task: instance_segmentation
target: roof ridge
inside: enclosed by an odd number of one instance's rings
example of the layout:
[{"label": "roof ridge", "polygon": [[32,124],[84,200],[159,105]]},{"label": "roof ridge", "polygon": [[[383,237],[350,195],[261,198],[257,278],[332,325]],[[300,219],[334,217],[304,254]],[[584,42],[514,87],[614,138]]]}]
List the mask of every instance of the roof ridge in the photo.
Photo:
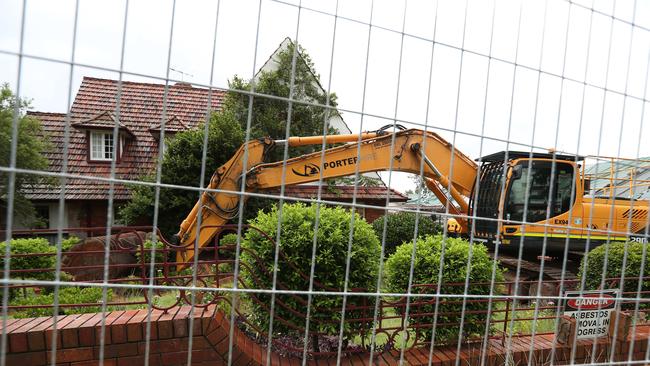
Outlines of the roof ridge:
[{"label": "roof ridge", "polygon": [[33,111],[27,111],[26,114],[29,115],[41,115],[62,116],[66,116],[67,114],[68,113],[55,112],[51,112]]},{"label": "roof ridge", "polygon": [[[197,89],[203,91],[225,91],[224,89],[216,87],[206,87],[202,85],[198,85],[188,82],[169,79],[170,84],[167,86],[172,87],[184,88],[187,89],[189,85],[193,89]],[[122,84],[138,85],[143,86],[152,86],[165,88],[166,84],[162,83],[142,82],[127,80],[121,80]],[[101,78],[90,76],[84,76],[82,81],[82,85],[86,80],[93,81],[109,82],[112,84],[118,84],[120,80]]]}]

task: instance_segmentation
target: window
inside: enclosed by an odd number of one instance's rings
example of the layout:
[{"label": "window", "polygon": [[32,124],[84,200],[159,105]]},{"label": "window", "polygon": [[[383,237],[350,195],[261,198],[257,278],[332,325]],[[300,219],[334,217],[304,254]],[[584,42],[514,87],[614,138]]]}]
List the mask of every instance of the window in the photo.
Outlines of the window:
[{"label": "window", "polygon": [[[518,177],[512,179],[508,193],[506,217],[508,220],[523,221],[526,196],[526,192],[528,188],[528,202],[525,222],[537,222],[545,220],[549,209],[549,218],[559,215],[569,210],[571,206],[571,192],[574,175],[573,168],[570,164],[558,163],[552,173],[552,163],[548,162],[533,161],[530,173],[527,163],[521,164],[522,168]],[[552,183],[553,189],[549,196],[549,191]]]},{"label": "window", "polygon": [[102,132],[90,131],[90,160],[108,161],[112,160],[114,155],[113,146],[113,136],[112,132]]}]

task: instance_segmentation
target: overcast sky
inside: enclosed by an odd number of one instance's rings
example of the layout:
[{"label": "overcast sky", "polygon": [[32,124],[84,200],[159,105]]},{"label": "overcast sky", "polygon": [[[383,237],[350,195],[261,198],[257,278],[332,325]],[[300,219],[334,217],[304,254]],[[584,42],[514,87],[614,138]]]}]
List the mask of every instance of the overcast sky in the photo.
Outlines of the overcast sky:
[{"label": "overcast sky", "polygon": [[[169,65],[192,76],[171,72],[169,77],[206,85],[210,84],[214,26],[218,21],[213,86],[225,87],[234,74],[249,78],[262,65],[285,37],[296,38],[312,57],[324,86],[337,94],[344,119],[353,131],[374,129],[398,119],[415,123],[407,126],[434,129],[472,158],[505,149],[529,151],[531,145],[574,153],[629,157],[650,156],[650,109],[641,120],[643,103],[648,104],[644,94],[650,47],[650,3],[643,1],[595,1],[593,13],[591,1],[578,1],[572,5],[563,0],[537,1],[468,1],[412,1],[339,1],[303,1],[301,10],[297,1],[248,1],[222,0],[217,19],[217,1],[177,1]],[[119,79],[126,2],[122,1],[80,1],[72,86],[68,84],[72,54],[75,1],[27,0],[23,54],[62,62],[24,57],[20,79],[21,95],[32,98],[35,111],[66,112],[70,87],[75,94],[83,76]],[[129,1],[124,51],[123,80],[164,83],[167,71],[173,1]],[[0,80],[16,88],[22,12],[22,0],[0,0]],[[403,191],[408,179],[398,177],[396,188]],[[259,8],[259,40],[255,47]]]}]

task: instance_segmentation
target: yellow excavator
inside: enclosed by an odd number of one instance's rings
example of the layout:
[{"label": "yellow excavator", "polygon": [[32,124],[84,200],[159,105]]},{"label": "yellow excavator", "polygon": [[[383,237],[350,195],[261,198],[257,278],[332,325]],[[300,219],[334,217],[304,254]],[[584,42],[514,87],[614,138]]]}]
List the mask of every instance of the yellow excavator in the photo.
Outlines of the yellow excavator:
[{"label": "yellow excavator", "polygon": [[[620,177],[612,177],[608,195],[595,195],[596,190],[591,190],[589,176],[585,172],[584,158],[571,155],[506,151],[482,157],[476,163],[436,133],[414,129],[389,130],[384,129],[356,134],[298,137],[281,140],[262,138],[245,143],[227,163],[216,170],[207,188],[180,227],[179,241],[189,249],[178,253],[177,262],[184,268],[194,257],[193,249],[198,236],[198,247],[202,248],[224,229],[223,225],[237,216],[241,200],[247,200],[247,195],[241,193],[243,176],[245,192],[256,192],[279,187],[362,173],[391,170],[419,174],[422,166],[426,185],[450,211],[451,218],[447,226],[457,234],[488,243],[516,246],[522,243],[531,251],[540,251],[544,244],[548,251],[563,251],[567,240],[571,251],[583,251],[588,241],[592,247],[608,241],[634,240],[647,243],[646,225],[649,205],[647,200],[616,197],[614,186],[620,184]],[[282,161],[265,163],[269,151],[278,145],[299,146],[324,144],[342,145]],[[634,179],[637,186],[648,186],[647,182]]]}]

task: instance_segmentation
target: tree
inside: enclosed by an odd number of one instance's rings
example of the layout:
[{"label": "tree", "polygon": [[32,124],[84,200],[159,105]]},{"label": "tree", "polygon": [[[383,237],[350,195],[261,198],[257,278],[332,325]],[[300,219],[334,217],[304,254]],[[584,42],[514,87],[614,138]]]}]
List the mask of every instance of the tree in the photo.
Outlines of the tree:
[{"label": "tree", "polygon": [[413,190],[410,189],[405,192],[409,197],[414,196],[416,200],[422,202],[426,202],[432,199],[436,198],[434,193],[425,185],[424,178],[420,175],[413,174],[409,176],[416,188]]},{"label": "tree", "polygon": [[[30,106],[29,102],[14,95],[7,84],[3,84],[0,90],[0,166],[6,167],[10,166],[11,143],[14,119],[17,108],[19,114],[17,119],[18,127],[16,159],[16,167],[21,169],[38,170],[45,170],[48,165],[48,161],[43,154],[50,148],[49,142],[43,137],[43,131],[38,120],[24,114]],[[15,221],[27,226],[37,225],[39,221],[34,208],[30,201],[24,196],[23,191],[32,186],[49,183],[49,179],[33,174],[16,174],[15,179],[13,214]],[[8,201],[8,193],[9,173],[0,170],[0,207],[3,216],[6,212]]]},{"label": "tree", "polygon": [[[248,115],[249,95],[233,90],[251,90],[253,84],[236,76],[229,82],[230,90],[226,95],[222,109],[211,116],[209,128],[208,149],[204,185],[208,182],[213,172],[230,158],[244,141]],[[179,133],[169,141],[163,160],[161,182],[169,184],[198,187],[200,182],[201,160],[203,145],[203,126],[197,129]],[[254,97],[250,139],[267,136],[284,139],[289,104],[285,101],[261,97]],[[162,188],[160,193],[159,214],[159,227],[167,238],[177,232],[180,223],[190,211],[199,198],[195,191]],[[276,54],[277,69],[259,72],[255,85],[255,92],[282,97],[289,97],[294,46],[290,44],[288,48]],[[299,55],[296,62],[293,99],[325,104],[327,99],[318,83],[311,59],[302,47],[298,46]],[[120,218],[128,224],[151,222],[154,210],[154,188],[140,185],[131,187],[132,198],[119,212]],[[323,123],[328,114],[326,108],[293,103],[291,117],[291,135],[322,135]],[[250,198],[244,212],[246,218],[253,218],[259,209],[270,207],[270,200]],[[271,155],[269,161],[283,159],[283,149],[277,149]],[[291,149],[291,156],[303,154],[310,149]],[[336,95],[330,94],[330,105],[336,106]],[[154,181],[154,176],[150,173],[143,178],[148,181]]]},{"label": "tree", "polygon": [[[310,57],[302,47],[289,43],[288,47],[277,54],[276,58],[277,66],[275,70],[264,70],[259,73],[254,85],[235,75],[229,85],[232,90],[250,91],[254,89],[256,93],[286,98],[290,97],[291,88],[293,84],[292,99],[326,106],[328,100],[327,95],[323,91],[318,82],[319,76],[314,70],[314,65]],[[288,101],[256,96],[253,99],[252,116],[250,130],[252,138],[269,136],[275,139],[285,139],[289,105]],[[299,103],[293,103],[291,113],[290,136],[299,136],[322,135],[324,121],[330,116],[338,112],[327,108]],[[224,109],[232,112],[240,122],[243,129],[247,127],[249,100],[248,94],[230,90],[224,101]],[[293,148],[288,152],[290,157],[296,156],[315,150],[309,147]],[[283,149],[277,149],[271,156],[271,161],[283,160]],[[329,106],[336,107],[336,95],[332,92],[329,96]],[[294,51],[297,52],[293,82],[292,77]],[[335,133],[334,128],[328,127],[328,133]]]},{"label": "tree", "polygon": [[[161,183],[196,187],[200,186],[200,177],[204,136],[204,125],[198,128],[180,133],[174,138],[168,141],[162,163]],[[225,111],[212,114],[208,126],[208,138],[204,184],[206,186],[214,170],[225,163],[234,153],[244,141],[244,134],[238,121],[234,119],[233,115]],[[198,199],[197,191],[165,188],[160,188],[158,225],[164,236],[169,238],[178,231],[180,223],[190,211]],[[122,220],[130,224],[149,222],[153,219],[155,198],[155,188],[151,186],[135,185],[131,187],[132,199],[120,209],[119,214]],[[152,173],[143,178],[151,183],[156,180]]]}]

